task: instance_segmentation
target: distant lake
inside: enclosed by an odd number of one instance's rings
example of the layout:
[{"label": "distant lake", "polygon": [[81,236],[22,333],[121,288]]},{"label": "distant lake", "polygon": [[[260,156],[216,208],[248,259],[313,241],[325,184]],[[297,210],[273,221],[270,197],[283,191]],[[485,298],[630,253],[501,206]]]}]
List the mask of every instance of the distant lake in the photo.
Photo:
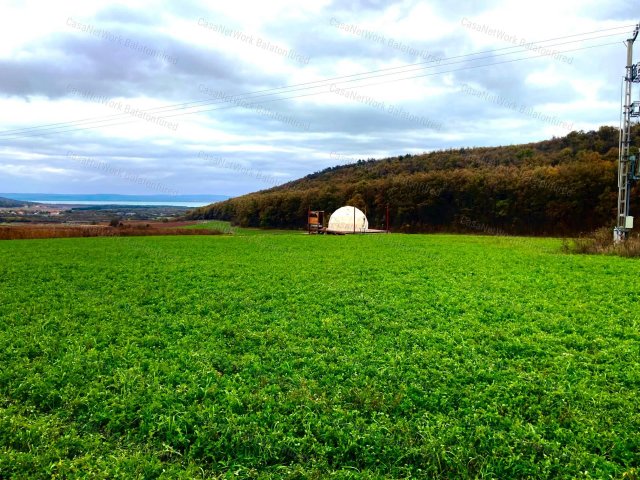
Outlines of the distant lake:
[{"label": "distant lake", "polygon": [[134,206],[172,206],[193,208],[208,205],[214,202],[184,202],[174,201],[176,202],[168,201],[161,202],[145,201],[92,201],[70,200],[42,200],[35,198],[28,200],[31,202],[44,204],[67,205],[120,205],[127,206],[125,205]]},{"label": "distant lake", "polygon": [[4,198],[22,201],[26,201],[43,204],[74,205],[99,206],[105,205],[138,206],[147,206],[151,207],[166,206],[193,208],[207,205],[231,198],[223,195],[191,194],[169,195],[135,195],[113,194],[76,194],[44,193],[0,193],[0,198]]}]

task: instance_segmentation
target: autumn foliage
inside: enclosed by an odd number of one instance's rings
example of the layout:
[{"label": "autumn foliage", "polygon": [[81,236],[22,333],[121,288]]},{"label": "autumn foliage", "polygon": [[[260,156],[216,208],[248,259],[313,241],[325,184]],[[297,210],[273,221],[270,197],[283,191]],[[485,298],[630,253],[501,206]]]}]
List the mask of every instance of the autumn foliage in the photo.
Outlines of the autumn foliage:
[{"label": "autumn foliage", "polygon": [[[308,206],[331,212],[344,205],[353,205],[366,210],[371,226],[378,227],[384,225],[386,205],[390,207],[391,227],[397,231],[419,232],[440,231],[497,231],[507,234],[548,235],[573,235],[611,225],[615,217],[617,190],[618,129],[611,127],[602,127],[597,131],[573,132],[565,137],[530,144],[485,148],[466,148],[434,152],[415,156],[408,155],[380,160],[361,160],[354,164],[332,167],[281,186],[231,199],[194,210],[189,218],[229,220],[241,226],[288,228],[304,228]],[[640,203],[634,190],[631,211],[639,212]],[[640,138],[640,127],[633,130],[633,145],[637,145]]]}]

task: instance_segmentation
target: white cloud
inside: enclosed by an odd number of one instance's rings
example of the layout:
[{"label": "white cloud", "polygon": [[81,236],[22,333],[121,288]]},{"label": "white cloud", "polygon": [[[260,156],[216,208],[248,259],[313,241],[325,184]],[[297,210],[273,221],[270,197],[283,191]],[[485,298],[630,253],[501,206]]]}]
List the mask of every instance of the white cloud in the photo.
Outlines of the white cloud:
[{"label": "white cloud", "polygon": [[[285,181],[336,164],[336,159],[379,157],[444,148],[526,142],[567,134],[566,128],[491,102],[459,93],[462,83],[585,130],[617,122],[625,39],[631,29],[620,29],[619,35],[587,43],[619,42],[616,46],[571,53],[571,64],[546,56],[538,59],[477,68],[470,67],[529,56],[531,52],[469,62],[468,53],[512,47],[524,39],[528,42],[635,23],[633,7],[608,7],[594,0],[540,1],[533,3],[502,1],[469,11],[448,2],[405,0],[380,8],[372,7],[355,10],[326,0],[306,3],[292,0],[185,3],[178,8],[153,0],[126,2],[66,0],[49,4],[34,0],[0,4],[0,69],[0,124],[4,131],[123,113],[115,105],[144,109],[207,99],[212,104],[165,113],[210,110],[166,119],[178,123],[175,129],[123,115],[126,124],[38,136],[2,136],[0,190],[77,189],[85,181],[94,190],[145,193],[138,184],[77,168],[65,155],[70,151],[131,170],[134,174],[174,183],[184,193],[238,194],[266,187],[255,177],[217,169],[214,176],[199,174],[193,157],[201,150],[218,153]],[[313,90],[309,82],[424,61],[419,52],[455,57],[453,64],[396,75],[386,75],[357,82],[332,82]],[[329,92],[330,83],[350,88],[386,106],[394,105],[414,115],[443,121],[442,132],[399,119],[380,108]],[[173,63],[67,25],[69,17],[176,57]],[[199,85],[230,94],[265,91],[251,100],[259,106],[227,108],[203,94]],[[332,25],[331,18],[375,33],[386,41],[375,41]],[[202,19],[239,33],[227,35],[197,24]],[[504,34],[479,32],[464,25],[463,18]],[[103,101],[71,94],[68,87],[96,93]],[[304,84],[283,95],[273,95],[273,87]],[[297,52],[309,62],[278,52],[277,48]],[[384,83],[394,78],[423,75],[406,81]],[[272,43],[272,52],[258,45],[258,40]],[[570,44],[557,49],[577,48],[582,44]]]}]

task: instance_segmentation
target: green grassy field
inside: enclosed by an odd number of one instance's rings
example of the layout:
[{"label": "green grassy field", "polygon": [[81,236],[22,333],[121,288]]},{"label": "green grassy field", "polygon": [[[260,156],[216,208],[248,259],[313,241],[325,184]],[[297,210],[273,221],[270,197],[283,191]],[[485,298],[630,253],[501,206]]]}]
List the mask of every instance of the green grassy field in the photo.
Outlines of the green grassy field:
[{"label": "green grassy field", "polygon": [[189,225],[181,228],[190,229],[215,229],[238,236],[256,235],[277,234],[283,234],[290,235],[296,233],[306,233],[306,231],[302,231],[296,232],[291,230],[271,229],[263,229],[232,226],[230,222],[218,220],[208,220],[206,221],[201,221],[193,225]]},{"label": "green grassy field", "polygon": [[66,478],[637,478],[640,465],[640,262],[631,259],[560,254],[560,240],[439,235],[306,236],[292,235],[59,239],[0,242],[0,478],[33,479]]}]

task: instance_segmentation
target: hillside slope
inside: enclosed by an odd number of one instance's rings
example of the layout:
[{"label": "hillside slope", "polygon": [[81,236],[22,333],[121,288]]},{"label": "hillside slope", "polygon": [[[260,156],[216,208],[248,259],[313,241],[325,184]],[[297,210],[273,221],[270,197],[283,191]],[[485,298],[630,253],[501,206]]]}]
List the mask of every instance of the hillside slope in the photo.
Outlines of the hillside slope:
[{"label": "hillside slope", "polygon": [[17,208],[26,206],[31,205],[35,205],[34,203],[26,201],[15,200],[10,198],[0,197],[0,208]]},{"label": "hillside slope", "polygon": [[[408,155],[379,160],[361,160],[356,163],[328,168],[284,185],[234,198],[196,209],[190,213],[190,218],[230,220],[242,226],[298,228],[305,226],[307,207],[331,212],[346,204],[366,208],[371,226],[383,226],[387,203],[390,209],[391,227],[403,231],[480,231],[510,234],[575,234],[611,224],[615,216],[617,189],[616,178],[618,150],[618,129],[611,127],[601,127],[598,131],[573,132],[564,137],[529,144],[497,147],[467,148],[434,152],[415,156]],[[633,129],[633,144],[637,145],[640,138],[640,126]],[[639,202],[634,191],[632,211],[638,211]]]}]

